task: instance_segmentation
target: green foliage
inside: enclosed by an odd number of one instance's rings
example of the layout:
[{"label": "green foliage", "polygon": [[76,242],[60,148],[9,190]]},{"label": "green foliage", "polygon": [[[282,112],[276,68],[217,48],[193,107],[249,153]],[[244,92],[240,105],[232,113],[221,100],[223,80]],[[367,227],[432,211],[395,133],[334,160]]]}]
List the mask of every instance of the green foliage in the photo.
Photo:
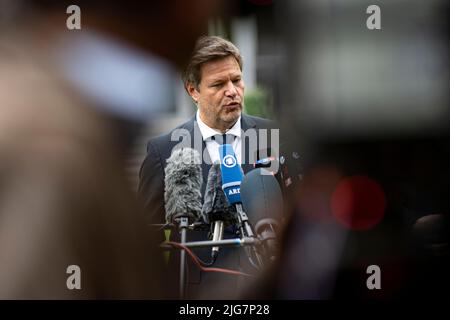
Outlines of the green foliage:
[{"label": "green foliage", "polygon": [[269,96],[266,90],[258,87],[250,91],[246,92],[245,97],[244,109],[245,113],[251,115],[271,119],[273,118],[273,110],[270,105]]}]

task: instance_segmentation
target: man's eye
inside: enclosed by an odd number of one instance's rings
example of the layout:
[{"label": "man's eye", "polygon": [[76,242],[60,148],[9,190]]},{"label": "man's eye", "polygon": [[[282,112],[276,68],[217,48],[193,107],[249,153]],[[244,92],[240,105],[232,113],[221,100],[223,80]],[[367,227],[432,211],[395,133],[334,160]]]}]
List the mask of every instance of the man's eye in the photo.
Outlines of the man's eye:
[{"label": "man's eye", "polygon": [[239,79],[237,79],[233,80],[233,83],[237,83],[241,81],[240,77]]},{"label": "man's eye", "polygon": [[216,84],[211,85],[211,87],[219,87],[223,84],[219,83],[214,83]]}]

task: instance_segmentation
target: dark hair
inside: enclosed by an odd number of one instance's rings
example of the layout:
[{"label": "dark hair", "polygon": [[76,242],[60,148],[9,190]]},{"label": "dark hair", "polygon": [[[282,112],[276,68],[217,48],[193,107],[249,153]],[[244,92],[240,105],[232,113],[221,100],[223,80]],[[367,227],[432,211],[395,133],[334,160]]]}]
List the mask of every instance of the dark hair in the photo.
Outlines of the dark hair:
[{"label": "dark hair", "polygon": [[217,36],[202,36],[197,41],[194,50],[184,71],[182,76],[185,86],[189,83],[193,84],[198,90],[198,86],[201,81],[201,68],[204,63],[218,59],[224,58],[232,55],[238,63],[241,71],[243,67],[243,60],[237,47],[229,41]]}]

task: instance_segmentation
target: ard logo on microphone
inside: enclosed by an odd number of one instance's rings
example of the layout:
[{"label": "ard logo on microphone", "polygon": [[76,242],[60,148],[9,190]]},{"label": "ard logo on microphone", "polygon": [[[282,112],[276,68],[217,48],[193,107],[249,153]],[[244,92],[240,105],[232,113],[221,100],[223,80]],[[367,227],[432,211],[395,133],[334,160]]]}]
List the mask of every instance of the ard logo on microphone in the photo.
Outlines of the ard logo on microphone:
[{"label": "ard logo on microphone", "polygon": [[228,168],[234,167],[237,163],[235,157],[231,155],[226,155],[223,159],[223,165]]},{"label": "ard logo on microphone", "polygon": [[228,195],[231,195],[240,194],[240,188],[233,188],[235,189],[230,189]]}]

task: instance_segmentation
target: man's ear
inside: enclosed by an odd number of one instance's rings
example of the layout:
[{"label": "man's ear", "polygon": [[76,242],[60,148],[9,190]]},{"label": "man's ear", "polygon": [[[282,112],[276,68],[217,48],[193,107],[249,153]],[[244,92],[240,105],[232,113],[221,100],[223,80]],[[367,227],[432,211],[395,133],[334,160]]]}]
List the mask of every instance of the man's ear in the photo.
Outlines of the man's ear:
[{"label": "man's ear", "polygon": [[191,96],[195,103],[198,103],[199,97],[199,92],[195,86],[191,83],[187,83],[185,86],[186,90],[190,96]]}]

